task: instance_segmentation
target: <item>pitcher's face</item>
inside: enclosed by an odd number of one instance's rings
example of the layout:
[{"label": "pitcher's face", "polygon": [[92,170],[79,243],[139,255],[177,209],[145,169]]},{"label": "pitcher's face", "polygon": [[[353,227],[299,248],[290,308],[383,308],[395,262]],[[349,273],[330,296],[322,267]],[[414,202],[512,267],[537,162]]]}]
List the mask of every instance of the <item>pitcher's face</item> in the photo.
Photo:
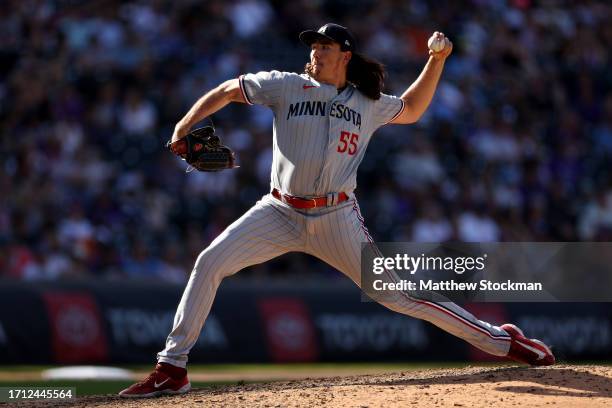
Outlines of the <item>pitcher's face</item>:
[{"label": "pitcher's face", "polygon": [[311,67],[311,72],[315,80],[320,81],[332,81],[336,78],[346,74],[346,70],[351,53],[341,51],[339,44],[334,42],[316,42],[311,45],[310,59]]}]

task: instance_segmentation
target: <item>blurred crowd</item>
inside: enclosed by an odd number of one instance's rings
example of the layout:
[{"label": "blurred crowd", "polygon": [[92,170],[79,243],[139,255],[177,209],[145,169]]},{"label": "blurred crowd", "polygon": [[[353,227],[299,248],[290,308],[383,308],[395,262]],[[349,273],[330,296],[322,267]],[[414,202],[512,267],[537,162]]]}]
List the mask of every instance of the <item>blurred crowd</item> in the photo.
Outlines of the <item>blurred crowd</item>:
[{"label": "blurred crowd", "polygon": [[[606,1],[440,1],[376,0],[272,0],[144,1],[8,0],[0,3],[0,129],[0,277],[31,280],[98,276],[107,279],[149,277],[184,282],[198,253],[228,225],[269,191],[272,115],[266,108],[232,104],[212,117],[221,138],[236,150],[241,168],[214,174],[184,173],[186,165],[163,148],[175,124],[204,91],[243,73],[274,69],[301,72],[309,52],[297,39],[298,32],[332,21],[348,26],[357,38],[359,51],[384,63],[388,70],[387,93],[399,95],[415,80],[427,59],[426,40],[433,31],[442,31],[455,43],[434,101],[420,122],[411,126],[385,126],[375,134],[359,172],[357,193],[368,228],[377,241],[606,241],[612,238],[612,180],[609,163],[612,150],[612,24],[612,5]],[[337,275],[329,267],[304,255],[292,255],[242,272],[248,277]]]}]

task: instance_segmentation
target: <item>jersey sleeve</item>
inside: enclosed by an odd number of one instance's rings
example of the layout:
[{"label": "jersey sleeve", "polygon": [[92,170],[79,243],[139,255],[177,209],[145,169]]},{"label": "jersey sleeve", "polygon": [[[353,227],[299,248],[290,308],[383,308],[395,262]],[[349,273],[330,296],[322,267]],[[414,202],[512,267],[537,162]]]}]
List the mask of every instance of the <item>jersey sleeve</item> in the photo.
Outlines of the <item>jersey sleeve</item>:
[{"label": "jersey sleeve", "polygon": [[278,71],[262,71],[255,74],[250,73],[239,77],[240,88],[246,102],[251,105],[256,104],[266,105],[271,107],[280,104],[282,95],[283,85],[286,79],[286,74]]},{"label": "jersey sleeve", "polygon": [[386,124],[392,121],[402,113],[404,109],[404,102],[401,98],[385,94],[381,94],[380,98],[374,102],[373,115],[374,122],[377,128]]}]

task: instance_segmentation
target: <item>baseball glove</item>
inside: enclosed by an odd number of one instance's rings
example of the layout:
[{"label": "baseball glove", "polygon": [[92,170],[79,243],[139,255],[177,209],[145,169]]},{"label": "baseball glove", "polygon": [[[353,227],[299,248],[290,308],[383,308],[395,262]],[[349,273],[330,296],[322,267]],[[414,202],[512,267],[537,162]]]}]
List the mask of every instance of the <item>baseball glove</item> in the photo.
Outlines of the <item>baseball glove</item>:
[{"label": "baseball glove", "polygon": [[199,171],[212,172],[239,167],[235,165],[235,155],[231,148],[221,144],[219,137],[215,135],[215,129],[211,126],[206,126],[193,130],[184,137],[174,142],[168,141],[166,145],[172,152],[184,160],[191,166]]}]

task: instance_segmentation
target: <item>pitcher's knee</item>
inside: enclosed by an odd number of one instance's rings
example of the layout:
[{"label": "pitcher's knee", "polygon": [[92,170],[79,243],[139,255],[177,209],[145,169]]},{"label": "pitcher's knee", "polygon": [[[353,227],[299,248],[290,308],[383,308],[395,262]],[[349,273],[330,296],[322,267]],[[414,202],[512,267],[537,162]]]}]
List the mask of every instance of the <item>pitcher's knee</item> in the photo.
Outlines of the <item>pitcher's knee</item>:
[{"label": "pitcher's knee", "polygon": [[198,256],[191,274],[198,277],[203,276],[219,284],[223,278],[232,274],[231,269],[230,271],[231,266],[217,256],[216,257],[211,251],[205,250]]},{"label": "pitcher's knee", "polygon": [[429,320],[428,318],[430,314],[428,308],[424,304],[402,296],[388,296],[387,298],[381,299],[376,299],[376,301],[390,310],[399,313],[420,319]]}]

